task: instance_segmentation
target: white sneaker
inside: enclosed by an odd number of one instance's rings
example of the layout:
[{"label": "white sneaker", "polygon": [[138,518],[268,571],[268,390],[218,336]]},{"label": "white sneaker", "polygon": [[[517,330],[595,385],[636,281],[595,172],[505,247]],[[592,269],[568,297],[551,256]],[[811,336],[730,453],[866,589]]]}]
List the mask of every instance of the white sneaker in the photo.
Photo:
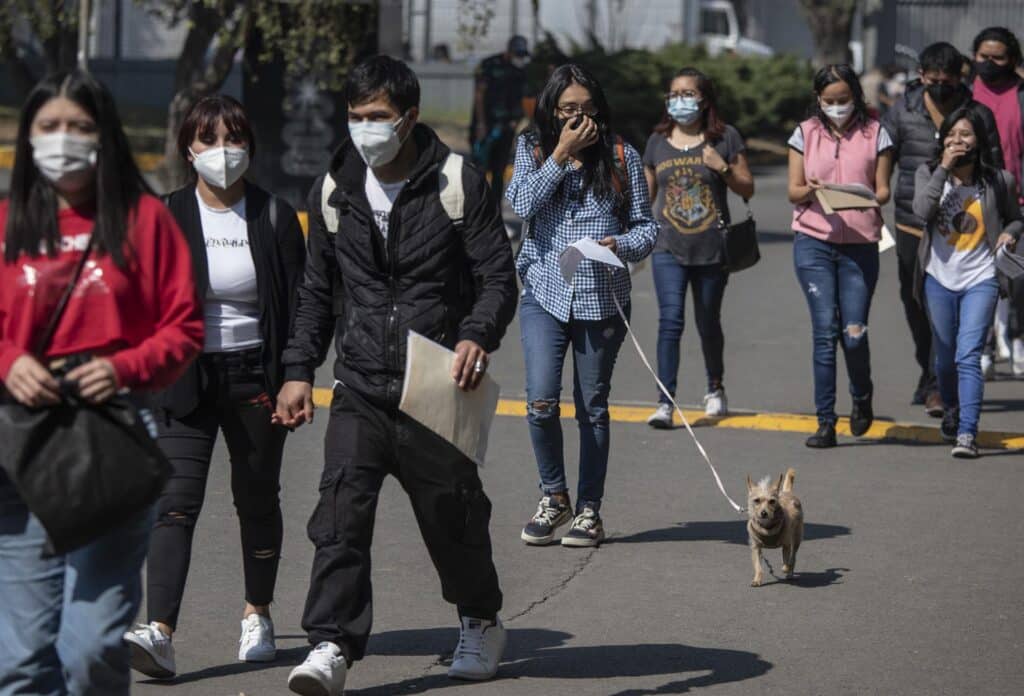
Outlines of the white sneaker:
[{"label": "white sneaker", "polygon": [[347,672],[347,663],[338,646],[330,642],[320,642],[307,656],[304,662],[293,669],[288,678],[288,687],[294,693],[304,696],[342,696]]},{"label": "white sneaker", "polygon": [[171,638],[158,628],[155,621],[148,625],[142,624],[137,625],[134,629],[125,633],[123,638],[130,648],[130,664],[131,668],[147,676],[159,679],[172,679],[176,673],[174,650]]},{"label": "white sneaker", "polygon": [[251,614],[241,621],[241,636],[239,640],[239,647],[238,660],[245,662],[269,662],[274,660],[276,656],[276,650],[273,624],[270,618],[257,614]]},{"label": "white sneaker", "polygon": [[1020,338],[1014,338],[1012,342],[1012,372],[1014,377],[1024,377],[1024,339]]},{"label": "white sneaker", "polygon": [[984,381],[991,381],[995,375],[995,364],[992,356],[984,352],[981,357],[981,370]]},{"label": "white sneaker", "polygon": [[507,642],[507,633],[498,617],[494,623],[476,618],[462,617],[459,642],[454,652],[452,664],[448,672],[448,678],[478,681],[492,679],[496,673]]},{"label": "white sneaker", "polygon": [[671,404],[659,403],[655,411],[647,420],[647,424],[656,429],[671,429],[673,426],[673,416],[674,410]]},{"label": "white sneaker", "polygon": [[711,417],[722,416],[727,415],[728,411],[727,399],[723,388],[720,388],[705,395],[704,399],[705,411],[705,415]]}]

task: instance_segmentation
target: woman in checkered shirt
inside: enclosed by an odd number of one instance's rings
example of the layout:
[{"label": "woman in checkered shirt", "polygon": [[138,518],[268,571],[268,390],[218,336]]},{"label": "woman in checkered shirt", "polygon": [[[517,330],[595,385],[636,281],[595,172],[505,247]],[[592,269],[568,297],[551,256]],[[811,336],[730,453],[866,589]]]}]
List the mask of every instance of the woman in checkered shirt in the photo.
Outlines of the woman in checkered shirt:
[{"label": "woman in checkered shirt", "polygon": [[[624,261],[638,263],[652,251],[657,236],[640,154],[612,132],[609,108],[601,87],[584,68],[570,64],[556,69],[538,100],[534,129],[518,138],[513,175],[506,195],[516,213],[529,225],[516,266],[524,285],[520,314],[527,380],[529,430],[539,470],[542,495],[537,511],[520,536],[527,544],[542,545],[552,542],[556,528],[572,522],[561,542],[565,546],[598,546],[605,536],[600,515],[609,451],[608,400],[613,367],[626,332],[615,306],[616,302],[629,314],[630,277],[627,271],[588,261],[582,262],[569,283],[564,278],[558,263],[562,252],[572,243],[588,237],[611,249]],[[559,404],[564,360],[571,344],[573,353],[574,397],[580,434],[579,484],[575,512],[571,505],[566,480]]]}]

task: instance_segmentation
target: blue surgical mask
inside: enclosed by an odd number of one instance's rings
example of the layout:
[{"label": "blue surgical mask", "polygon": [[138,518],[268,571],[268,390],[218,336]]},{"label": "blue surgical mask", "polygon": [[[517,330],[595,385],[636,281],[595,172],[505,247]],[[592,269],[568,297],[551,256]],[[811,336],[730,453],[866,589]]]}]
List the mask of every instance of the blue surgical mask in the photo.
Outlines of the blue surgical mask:
[{"label": "blue surgical mask", "polygon": [[667,110],[671,118],[681,125],[688,125],[693,123],[700,115],[701,111],[700,104],[700,100],[694,97],[675,97],[668,101]]}]

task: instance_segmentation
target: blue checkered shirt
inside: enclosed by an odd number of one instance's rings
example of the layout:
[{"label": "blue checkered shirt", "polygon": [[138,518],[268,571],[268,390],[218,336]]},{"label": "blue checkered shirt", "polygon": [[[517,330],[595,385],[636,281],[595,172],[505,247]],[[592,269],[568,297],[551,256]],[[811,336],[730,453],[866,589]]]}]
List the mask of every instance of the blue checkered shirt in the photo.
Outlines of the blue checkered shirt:
[{"label": "blue checkered shirt", "polygon": [[625,163],[628,176],[630,208],[627,227],[624,231],[609,197],[598,199],[589,190],[581,201],[578,195],[584,175],[567,163],[560,167],[551,156],[540,165],[536,162],[533,137],[527,134],[518,137],[513,176],[506,195],[514,211],[527,222],[530,231],[523,242],[517,263],[520,276],[541,306],[560,321],[604,319],[616,314],[612,293],[624,307],[629,301],[631,286],[629,272],[604,265],[588,260],[582,261],[575,273],[572,286],[566,283],[560,270],[559,257],[570,244],[587,237],[598,241],[608,236],[617,236],[617,254],[624,261],[636,263],[645,258],[654,248],[658,229],[651,212],[648,191],[640,155],[630,144],[625,144]]}]

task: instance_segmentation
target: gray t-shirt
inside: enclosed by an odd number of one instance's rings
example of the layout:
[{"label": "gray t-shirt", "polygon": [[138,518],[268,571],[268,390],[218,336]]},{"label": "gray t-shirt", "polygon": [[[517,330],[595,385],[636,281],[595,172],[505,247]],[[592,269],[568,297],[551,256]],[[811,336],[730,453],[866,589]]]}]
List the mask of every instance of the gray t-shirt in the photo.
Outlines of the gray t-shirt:
[{"label": "gray t-shirt", "polygon": [[[702,153],[704,142],[690,148],[681,150],[671,145],[665,136],[655,133],[648,140],[642,162],[655,171],[657,190],[653,211],[660,228],[655,251],[669,251],[684,265],[708,265],[722,262],[722,237],[718,210],[727,225],[730,221],[727,199],[727,186],[723,177],[703,164]],[[727,163],[731,163],[736,155],[745,151],[745,145],[738,131],[727,125],[724,134],[713,146]]]}]

